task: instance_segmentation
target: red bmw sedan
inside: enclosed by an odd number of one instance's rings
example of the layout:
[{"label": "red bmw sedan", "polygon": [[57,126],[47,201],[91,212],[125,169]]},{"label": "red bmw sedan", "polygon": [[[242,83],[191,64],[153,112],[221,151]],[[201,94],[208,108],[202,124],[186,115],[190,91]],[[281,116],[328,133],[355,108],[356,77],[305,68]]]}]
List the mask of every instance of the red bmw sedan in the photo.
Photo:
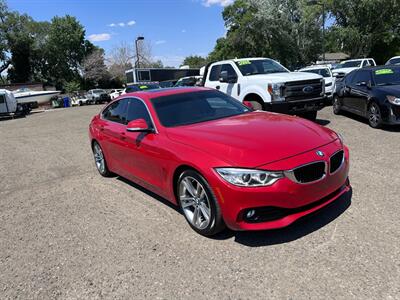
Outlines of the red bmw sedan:
[{"label": "red bmw sedan", "polygon": [[349,152],[340,136],[331,130],[297,117],[259,111],[253,111],[228,95],[215,90],[200,88],[181,88],[177,89],[164,89],[126,94],[111,103],[92,119],[90,126],[90,140],[97,169],[102,176],[117,174],[134,182],[178,205],[190,226],[201,235],[211,236],[228,227],[234,230],[264,230],[285,227],[302,217],[314,212],[334,201],[351,189],[348,178],[349,166]]}]

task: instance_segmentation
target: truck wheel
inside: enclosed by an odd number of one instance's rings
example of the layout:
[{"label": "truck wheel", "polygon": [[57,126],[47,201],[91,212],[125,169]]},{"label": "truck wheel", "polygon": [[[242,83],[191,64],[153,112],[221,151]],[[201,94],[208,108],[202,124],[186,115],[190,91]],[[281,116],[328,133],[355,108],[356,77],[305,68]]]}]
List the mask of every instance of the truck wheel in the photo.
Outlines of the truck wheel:
[{"label": "truck wheel", "polygon": [[307,112],[300,114],[300,116],[306,119],[311,121],[315,121],[317,118],[317,111],[309,111],[311,112]]},{"label": "truck wheel", "polygon": [[257,101],[248,101],[252,106],[254,110],[263,110],[262,104]]}]

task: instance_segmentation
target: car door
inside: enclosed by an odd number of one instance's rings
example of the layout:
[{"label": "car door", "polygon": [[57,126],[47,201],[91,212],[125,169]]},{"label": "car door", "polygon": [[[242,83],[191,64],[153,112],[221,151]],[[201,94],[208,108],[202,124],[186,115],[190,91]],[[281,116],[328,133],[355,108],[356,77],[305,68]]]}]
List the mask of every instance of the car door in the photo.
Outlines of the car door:
[{"label": "car door", "polygon": [[206,80],[207,87],[216,89],[220,90],[221,86],[219,80],[220,75],[222,66],[221,64],[215,64],[217,65],[213,65],[210,70],[208,76],[208,80]]},{"label": "car door", "polygon": [[367,103],[369,92],[368,84],[372,81],[371,74],[369,70],[359,70],[355,76],[352,81],[351,96],[351,100],[350,104],[352,109],[359,113],[364,115],[366,111],[367,107]]},{"label": "car door", "polygon": [[225,71],[228,75],[228,79],[232,82],[219,82],[219,86],[220,86],[219,90],[233,97],[238,97],[238,84],[237,82],[238,76],[235,70],[231,64],[223,64],[221,68],[221,69],[220,73]]},{"label": "car door", "polygon": [[165,189],[163,177],[163,157],[165,157],[163,148],[160,141],[160,136],[157,132],[146,104],[140,98],[130,98],[129,101],[127,115],[127,120],[128,124],[131,120],[144,119],[148,125],[148,127],[154,129],[154,132],[126,132],[126,145],[124,149],[124,176],[134,181],[140,181],[141,184],[159,194],[164,195]]},{"label": "car door", "polygon": [[124,171],[123,165],[125,158],[126,136],[126,118],[128,102],[128,99],[121,99],[111,104],[104,110],[98,123],[100,128],[99,129],[102,133],[103,140],[101,145],[106,154],[106,158],[113,172],[120,174]]},{"label": "car door", "polygon": [[351,98],[352,82],[354,77],[357,73],[359,71],[353,71],[348,74],[341,80],[343,81],[338,83],[341,85],[339,96],[341,99],[342,105],[344,109],[351,109]]}]

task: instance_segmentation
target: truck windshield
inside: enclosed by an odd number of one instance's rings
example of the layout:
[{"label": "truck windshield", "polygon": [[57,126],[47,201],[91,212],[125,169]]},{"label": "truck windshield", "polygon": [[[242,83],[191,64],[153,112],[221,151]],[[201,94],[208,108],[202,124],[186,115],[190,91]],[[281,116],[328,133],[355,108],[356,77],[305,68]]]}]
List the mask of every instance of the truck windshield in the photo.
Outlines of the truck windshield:
[{"label": "truck windshield", "polygon": [[337,65],[335,69],[346,68],[356,67],[360,67],[362,62],[361,60],[359,61],[349,61],[341,63],[342,64]]},{"label": "truck windshield", "polygon": [[278,63],[270,59],[264,59],[260,60],[241,60],[236,62],[236,64],[241,72],[244,76],[248,76],[261,74],[284,73],[288,73],[289,71],[281,65]]}]

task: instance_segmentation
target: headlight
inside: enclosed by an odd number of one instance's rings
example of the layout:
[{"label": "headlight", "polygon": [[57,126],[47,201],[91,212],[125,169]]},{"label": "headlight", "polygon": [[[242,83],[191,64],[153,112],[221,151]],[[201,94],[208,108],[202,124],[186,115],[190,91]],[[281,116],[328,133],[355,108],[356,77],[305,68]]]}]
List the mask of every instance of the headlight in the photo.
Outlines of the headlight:
[{"label": "headlight", "polygon": [[325,80],[323,79],[321,79],[321,96],[324,96],[325,94]]},{"label": "headlight", "polygon": [[284,87],[284,83],[275,83],[273,84],[268,84],[268,91],[271,96],[271,100],[274,101],[285,101],[285,99],[283,95],[282,94],[282,88]]},{"label": "headlight", "polygon": [[284,177],[283,172],[275,171],[252,170],[248,169],[230,168],[216,168],[217,173],[225,180],[230,183],[237,186],[250,187],[268,186],[271,185],[280,179]]},{"label": "headlight", "polygon": [[400,105],[400,99],[399,97],[391,96],[387,96],[388,101],[392,104],[395,105]]}]

